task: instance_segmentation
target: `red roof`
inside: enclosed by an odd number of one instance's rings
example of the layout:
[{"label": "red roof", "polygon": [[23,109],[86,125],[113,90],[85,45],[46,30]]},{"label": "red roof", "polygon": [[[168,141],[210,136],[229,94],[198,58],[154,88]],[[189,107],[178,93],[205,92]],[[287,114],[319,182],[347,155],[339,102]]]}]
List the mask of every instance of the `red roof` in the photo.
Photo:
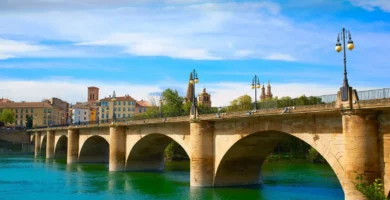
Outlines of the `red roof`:
[{"label": "red roof", "polygon": [[[127,96],[115,97],[115,101],[126,101],[124,100],[129,101],[135,101],[135,99],[128,95]],[[99,100],[100,102],[105,101],[110,101],[114,98],[107,97],[109,98],[106,98]]]},{"label": "red roof", "polygon": [[149,102],[142,100],[140,101],[136,101],[137,106],[144,107],[151,107],[151,104],[150,106]]}]

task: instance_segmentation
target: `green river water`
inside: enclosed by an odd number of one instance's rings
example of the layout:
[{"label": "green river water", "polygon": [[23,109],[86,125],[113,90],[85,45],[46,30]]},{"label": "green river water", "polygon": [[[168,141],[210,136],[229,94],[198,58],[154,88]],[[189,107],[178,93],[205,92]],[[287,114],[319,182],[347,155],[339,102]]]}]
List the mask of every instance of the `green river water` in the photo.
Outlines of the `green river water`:
[{"label": "green river water", "polygon": [[248,199],[284,199],[299,200],[297,199],[332,200],[343,199],[344,195],[337,177],[328,165],[289,161],[265,163],[262,171],[264,184],[258,186],[244,187],[214,188],[194,188],[189,186],[189,162],[165,162],[165,173],[141,172],[108,172],[108,165],[102,164],[76,164],[67,166],[65,160],[46,161],[42,158],[35,159],[31,156],[0,156],[0,199],[21,199],[26,200],[39,199],[62,200],[91,199],[95,200],[106,199],[129,199],[133,200],[182,199],[198,200],[205,199],[225,200]]}]

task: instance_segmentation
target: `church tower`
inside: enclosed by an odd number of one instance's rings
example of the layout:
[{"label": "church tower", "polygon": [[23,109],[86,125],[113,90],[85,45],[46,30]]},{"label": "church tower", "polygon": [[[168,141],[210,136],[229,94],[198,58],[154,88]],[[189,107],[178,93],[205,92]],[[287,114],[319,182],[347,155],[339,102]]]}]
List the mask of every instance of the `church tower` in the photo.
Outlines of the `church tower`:
[{"label": "church tower", "polygon": [[272,99],[273,97],[271,90],[271,86],[269,80],[268,83],[267,88],[266,99]]},{"label": "church tower", "polygon": [[98,100],[99,98],[99,88],[92,86],[90,87],[88,87],[88,102],[91,103],[92,103]]},{"label": "church tower", "polygon": [[188,83],[188,87],[185,99],[184,98],[184,103],[191,102],[193,102],[193,94],[194,96],[193,86],[190,82],[191,79],[192,81],[193,75],[192,77],[192,73],[191,71]]},{"label": "church tower", "polygon": [[260,99],[261,101],[265,101],[266,99],[265,89],[264,82],[261,88],[261,94]]},{"label": "church tower", "polygon": [[200,105],[204,105],[209,108],[211,107],[211,98],[210,100],[211,95],[206,92],[206,88],[203,88],[203,89],[202,93],[198,95],[198,102]]}]

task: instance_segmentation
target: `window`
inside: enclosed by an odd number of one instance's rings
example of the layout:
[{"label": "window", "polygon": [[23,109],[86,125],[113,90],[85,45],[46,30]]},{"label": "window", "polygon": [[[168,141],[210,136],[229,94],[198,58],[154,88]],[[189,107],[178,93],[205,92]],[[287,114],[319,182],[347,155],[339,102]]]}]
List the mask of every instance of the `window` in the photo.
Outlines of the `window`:
[{"label": "window", "polygon": [[23,113],[23,109],[21,109],[21,113]]},{"label": "window", "polygon": [[118,101],[118,105],[121,105],[121,103],[122,102]]},{"label": "window", "polygon": [[135,108],[133,106],[132,111],[135,111]]},{"label": "window", "polygon": [[101,108],[101,111],[104,112],[104,108]]},{"label": "window", "polygon": [[141,113],[142,113],[142,108],[139,108],[138,112]]},{"label": "window", "polygon": [[17,120],[18,116],[18,115],[16,115],[15,117]]},{"label": "window", "polygon": [[26,113],[26,118],[27,120],[28,116]]},{"label": "window", "polygon": [[104,114],[102,114],[102,119],[104,119]]},{"label": "window", "polygon": [[118,111],[121,111],[121,108],[119,106]]},{"label": "window", "polygon": [[26,113],[28,113],[28,109],[26,109]]},{"label": "window", "polygon": [[129,106],[128,111],[131,111]]},{"label": "window", "polygon": [[146,108],[142,109],[145,111],[143,112],[146,112]]},{"label": "window", "polygon": [[107,120],[109,118],[107,113],[106,116]]},{"label": "window", "polygon": [[43,124],[46,124],[46,120],[44,120]]},{"label": "window", "polygon": [[45,109],[44,107],[44,113],[48,112],[47,111],[46,107]]},{"label": "window", "polygon": [[18,109],[15,109],[15,113],[18,113]]},{"label": "window", "polygon": [[84,121],[86,121],[86,117],[84,117]]},{"label": "window", "polygon": [[51,109],[48,109],[48,112],[51,113]]},{"label": "window", "polygon": [[116,108],[114,108],[114,111],[116,111]]},{"label": "window", "polygon": [[31,113],[35,112],[34,111],[32,107],[31,109]]},{"label": "window", "polygon": [[129,117],[132,115],[128,114],[128,118]]},{"label": "window", "polygon": [[84,116],[85,115],[88,113],[84,112]]},{"label": "window", "polygon": [[44,119],[46,119],[46,115],[44,115]]},{"label": "window", "polygon": [[131,105],[131,103],[132,102],[128,101],[128,105]]},{"label": "window", "polygon": [[117,102],[114,102],[114,105],[117,105]]},{"label": "window", "polygon": [[120,118],[120,114],[117,114],[117,117]]}]

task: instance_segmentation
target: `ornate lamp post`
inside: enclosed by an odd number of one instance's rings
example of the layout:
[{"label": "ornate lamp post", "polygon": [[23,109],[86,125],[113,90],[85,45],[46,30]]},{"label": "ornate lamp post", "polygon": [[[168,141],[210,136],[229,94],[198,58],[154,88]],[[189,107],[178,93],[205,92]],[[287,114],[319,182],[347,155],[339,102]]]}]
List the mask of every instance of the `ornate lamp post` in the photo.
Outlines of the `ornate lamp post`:
[{"label": "ornate lamp post", "polygon": [[254,111],[258,110],[257,109],[257,89],[260,88],[260,83],[258,78],[257,75],[255,75],[252,81],[251,88],[255,90],[255,96]]},{"label": "ornate lamp post", "polygon": [[[341,33],[338,34],[337,41],[335,49],[338,54],[342,49],[344,53],[344,76],[343,85],[340,89],[341,93],[342,101],[348,101],[348,96],[349,86],[347,77],[346,62],[346,50],[345,41],[347,38],[348,36],[348,43],[347,47],[349,50],[353,50],[354,48],[354,44],[351,38],[351,35],[349,31],[343,28]],[[343,43],[343,46],[340,42],[340,36]]]},{"label": "ornate lamp post", "polygon": [[160,110],[159,108],[160,112],[160,118],[163,118],[162,106],[164,99],[163,94],[161,93],[159,101],[160,103]]},{"label": "ornate lamp post", "polygon": [[197,105],[195,91],[195,83],[196,85],[199,81],[197,74],[195,70],[195,68],[192,73],[192,79],[190,79],[190,84],[192,84],[193,88],[193,98],[192,96],[193,100],[191,110],[191,115],[193,115],[195,119],[196,117],[197,119]]}]

